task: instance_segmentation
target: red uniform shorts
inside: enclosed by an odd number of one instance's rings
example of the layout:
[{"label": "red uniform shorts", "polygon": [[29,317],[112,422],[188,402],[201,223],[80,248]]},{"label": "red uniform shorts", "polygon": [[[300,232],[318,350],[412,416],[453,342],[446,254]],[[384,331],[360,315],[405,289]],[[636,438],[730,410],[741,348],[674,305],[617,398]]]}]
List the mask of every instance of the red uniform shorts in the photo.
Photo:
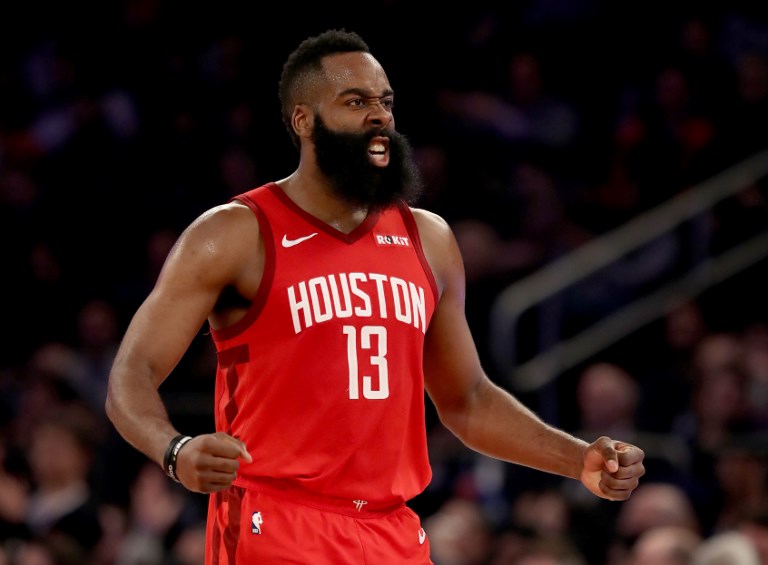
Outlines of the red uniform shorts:
[{"label": "red uniform shorts", "polygon": [[426,565],[431,564],[429,543],[418,516],[404,504],[380,511],[369,510],[359,503],[360,511],[351,501],[348,508],[326,503],[314,497],[310,498],[293,492],[276,491],[268,488],[245,488],[233,485],[226,490],[210,495],[207,524],[206,565],[296,564],[307,565],[340,565],[351,564],[370,565],[411,564]]}]

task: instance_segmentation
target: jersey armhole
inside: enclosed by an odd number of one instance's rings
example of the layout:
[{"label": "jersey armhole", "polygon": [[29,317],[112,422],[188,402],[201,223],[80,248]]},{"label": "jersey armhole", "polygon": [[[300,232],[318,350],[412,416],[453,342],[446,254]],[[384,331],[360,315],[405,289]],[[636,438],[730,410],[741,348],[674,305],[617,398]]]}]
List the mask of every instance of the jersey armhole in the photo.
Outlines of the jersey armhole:
[{"label": "jersey armhole", "polygon": [[275,272],[276,255],[272,228],[266,215],[256,202],[246,194],[241,194],[231,199],[231,201],[242,203],[250,209],[256,217],[259,224],[259,231],[264,243],[265,254],[262,278],[258,289],[246,314],[239,320],[230,326],[216,330],[211,329],[211,334],[214,339],[219,340],[230,339],[243,331],[259,316],[265,305],[273,283]]},{"label": "jersey armhole", "polygon": [[402,201],[398,203],[398,207],[420,262],[428,279],[433,294],[435,305],[439,300],[439,293],[433,271],[426,258],[423,249],[417,224],[410,208],[406,203]]}]

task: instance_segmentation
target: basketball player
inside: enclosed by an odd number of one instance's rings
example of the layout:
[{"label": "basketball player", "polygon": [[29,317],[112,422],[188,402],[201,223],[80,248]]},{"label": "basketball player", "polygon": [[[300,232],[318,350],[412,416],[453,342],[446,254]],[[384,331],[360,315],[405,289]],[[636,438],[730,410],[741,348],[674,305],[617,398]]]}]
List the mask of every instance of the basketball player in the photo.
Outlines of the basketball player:
[{"label": "basketball player", "polygon": [[[482,370],[464,313],[464,276],[461,256],[447,223],[433,213],[411,206],[421,184],[406,139],[396,131],[393,113],[394,94],[384,71],[360,36],[343,30],[331,30],[303,41],[284,64],[279,89],[283,118],[300,154],[297,170],[285,178],[250,190],[204,213],[188,226],[169,255],[156,284],[131,321],[112,367],[106,406],[109,417],[124,438],[192,492],[209,493],[206,565],[260,563],[430,563],[429,541],[418,517],[405,503],[424,490],[431,478],[426,442],[424,386],[444,425],[470,447],[489,456],[579,480],[595,495],[612,500],[627,500],[645,471],[641,448],[602,436],[589,444],[546,424],[509,393],[494,385]],[[175,429],[157,391],[206,322],[218,353],[214,404],[216,432],[189,438]]]}]

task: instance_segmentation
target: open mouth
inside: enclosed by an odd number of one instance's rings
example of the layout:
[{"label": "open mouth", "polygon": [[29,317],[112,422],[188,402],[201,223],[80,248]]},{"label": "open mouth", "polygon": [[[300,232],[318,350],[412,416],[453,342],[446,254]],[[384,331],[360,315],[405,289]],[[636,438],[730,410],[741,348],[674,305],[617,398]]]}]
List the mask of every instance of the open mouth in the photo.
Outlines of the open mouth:
[{"label": "open mouth", "polygon": [[371,160],[375,165],[382,166],[386,166],[389,161],[389,152],[388,154],[389,139],[385,137],[374,137],[371,141],[368,147],[368,152]]}]

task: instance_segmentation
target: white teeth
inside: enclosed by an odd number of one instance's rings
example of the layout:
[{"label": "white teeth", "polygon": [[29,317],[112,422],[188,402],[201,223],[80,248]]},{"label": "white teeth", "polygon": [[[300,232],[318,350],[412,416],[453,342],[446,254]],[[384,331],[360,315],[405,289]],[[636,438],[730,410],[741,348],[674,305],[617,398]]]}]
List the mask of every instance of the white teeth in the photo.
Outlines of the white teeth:
[{"label": "white teeth", "polygon": [[385,152],[385,148],[383,144],[372,144],[369,149],[372,152],[381,153]]}]

